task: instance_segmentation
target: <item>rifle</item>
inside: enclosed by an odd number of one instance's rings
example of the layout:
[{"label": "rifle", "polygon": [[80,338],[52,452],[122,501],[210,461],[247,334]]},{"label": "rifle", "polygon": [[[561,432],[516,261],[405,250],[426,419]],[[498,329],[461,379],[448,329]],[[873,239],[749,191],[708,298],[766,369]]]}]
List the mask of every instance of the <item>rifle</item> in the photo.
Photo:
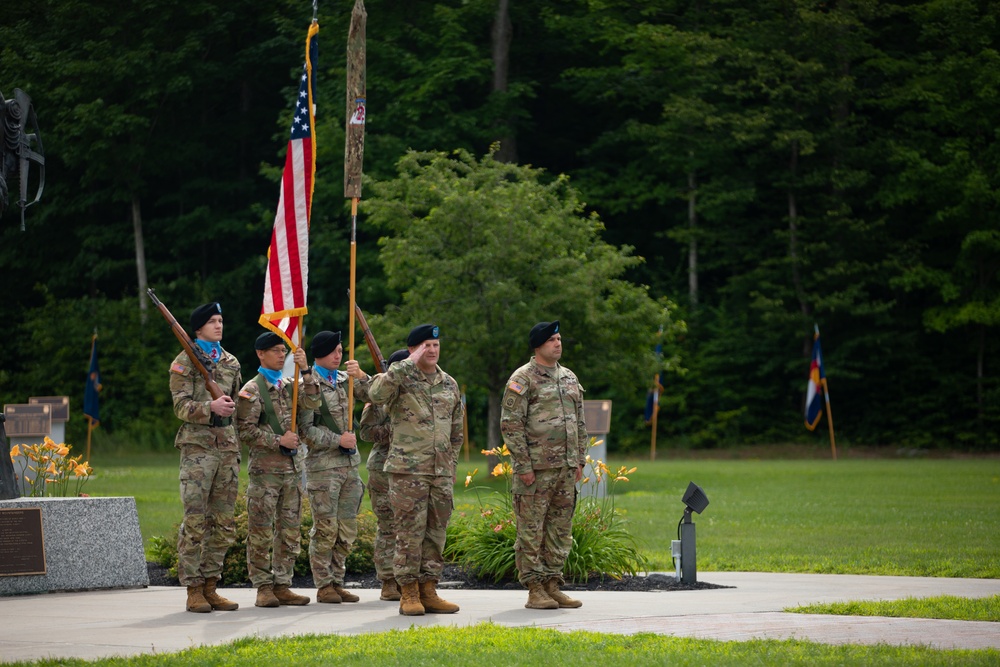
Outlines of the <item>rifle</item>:
[{"label": "rifle", "polygon": [[364,336],[367,345],[372,356],[377,373],[381,373],[385,372],[386,366],[386,361],[383,356],[373,334],[368,326],[366,319],[360,307],[355,302],[355,314]]},{"label": "rifle", "polygon": [[[149,288],[147,293],[153,303],[158,309],[170,326],[172,331],[193,364],[203,377],[208,391],[214,400],[226,395],[206,367],[212,363],[200,348],[196,346],[186,332],[163,303],[158,300],[153,289]],[[213,421],[217,415],[213,414]]]}]

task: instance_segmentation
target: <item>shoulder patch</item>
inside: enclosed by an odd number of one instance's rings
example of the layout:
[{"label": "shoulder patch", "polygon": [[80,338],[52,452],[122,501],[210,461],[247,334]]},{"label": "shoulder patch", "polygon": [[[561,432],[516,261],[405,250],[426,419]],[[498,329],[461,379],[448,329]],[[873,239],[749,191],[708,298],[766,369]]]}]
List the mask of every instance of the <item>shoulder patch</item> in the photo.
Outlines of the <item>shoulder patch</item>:
[{"label": "shoulder patch", "polygon": [[521,384],[515,381],[511,381],[508,385],[508,389],[520,395],[525,391],[525,387]]},{"label": "shoulder patch", "polygon": [[244,389],[239,392],[239,397],[249,400],[253,398],[252,394],[248,391]]},{"label": "shoulder patch", "polygon": [[187,370],[185,366],[179,363],[173,363],[170,369],[173,373],[184,374]]}]

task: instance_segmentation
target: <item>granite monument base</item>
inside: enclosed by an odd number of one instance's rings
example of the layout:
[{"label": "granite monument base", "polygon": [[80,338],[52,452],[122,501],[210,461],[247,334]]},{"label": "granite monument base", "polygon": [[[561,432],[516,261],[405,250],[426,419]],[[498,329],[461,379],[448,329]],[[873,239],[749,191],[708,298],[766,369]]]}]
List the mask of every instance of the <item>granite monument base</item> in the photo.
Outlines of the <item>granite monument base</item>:
[{"label": "granite monument base", "polygon": [[22,498],[0,501],[0,510],[40,508],[45,565],[44,574],[6,574],[0,577],[0,596],[83,590],[147,587],[149,583],[135,499],[131,497],[87,497],[83,498]]}]

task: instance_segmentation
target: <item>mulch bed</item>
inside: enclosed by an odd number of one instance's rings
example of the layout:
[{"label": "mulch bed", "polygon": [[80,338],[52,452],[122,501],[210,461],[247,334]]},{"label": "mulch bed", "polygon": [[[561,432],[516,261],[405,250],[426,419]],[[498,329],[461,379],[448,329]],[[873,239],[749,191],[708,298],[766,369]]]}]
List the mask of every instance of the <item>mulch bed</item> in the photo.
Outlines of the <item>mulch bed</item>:
[{"label": "mulch bed", "polygon": [[[674,591],[716,589],[729,587],[699,581],[693,584],[682,583],[673,576],[655,573],[647,576],[626,576],[619,580],[606,576],[593,576],[585,583],[569,583],[562,588],[567,590],[616,591],[643,592],[650,591]],[[438,588],[490,590],[523,590],[523,585],[513,580],[495,582],[491,579],[482,579],[463,569],[448,564],[444,569]],[[169,575],[168,569],[151,562],[146,562],[151,586],[180,586],[178,579]],[[373,572],[368,574],[348,573],[345,577],[345,587],[354,588],[377,589],[382,586]],[[298,589],[315,588],[310,574],[302,577],[294,576],[292,587]],[[250,587],[249,581],[241,584],[226,584],[227,587]]]}]

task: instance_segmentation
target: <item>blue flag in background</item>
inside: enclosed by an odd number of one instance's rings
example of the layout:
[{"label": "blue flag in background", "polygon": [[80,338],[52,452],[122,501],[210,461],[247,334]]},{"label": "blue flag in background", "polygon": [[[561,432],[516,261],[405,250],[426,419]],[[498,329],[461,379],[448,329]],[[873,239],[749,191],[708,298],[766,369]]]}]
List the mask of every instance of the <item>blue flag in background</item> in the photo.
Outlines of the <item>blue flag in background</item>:
[{"label": "blue flag in background", "polygon": [[84,404],[83,412],[90,422],[91,427],[98,425],[100,421],[99,414],[99,393],[102,389],[97,352],[97,337],[95,333],[92,340],[92,350],[89,369],[85,387]]},{"label": "blue flag in background", "polygon": [[[654,380],[652,388],[648,392],[645,411],[645,422],[651,425],[654,415],[658,415],[659,407],[659,397],[664,388],[661,382],[663,375],[660,371],[654,374]],[[658,362],[662,361],[662,346],[659,342],[655,349]]]},{"label": "blue flag in background", "polygon": [[811,431],[815,429],[822,417],[825,386],[825,378],[818,326],[816,326],[810,367],[805,406],[805,427]]}]

